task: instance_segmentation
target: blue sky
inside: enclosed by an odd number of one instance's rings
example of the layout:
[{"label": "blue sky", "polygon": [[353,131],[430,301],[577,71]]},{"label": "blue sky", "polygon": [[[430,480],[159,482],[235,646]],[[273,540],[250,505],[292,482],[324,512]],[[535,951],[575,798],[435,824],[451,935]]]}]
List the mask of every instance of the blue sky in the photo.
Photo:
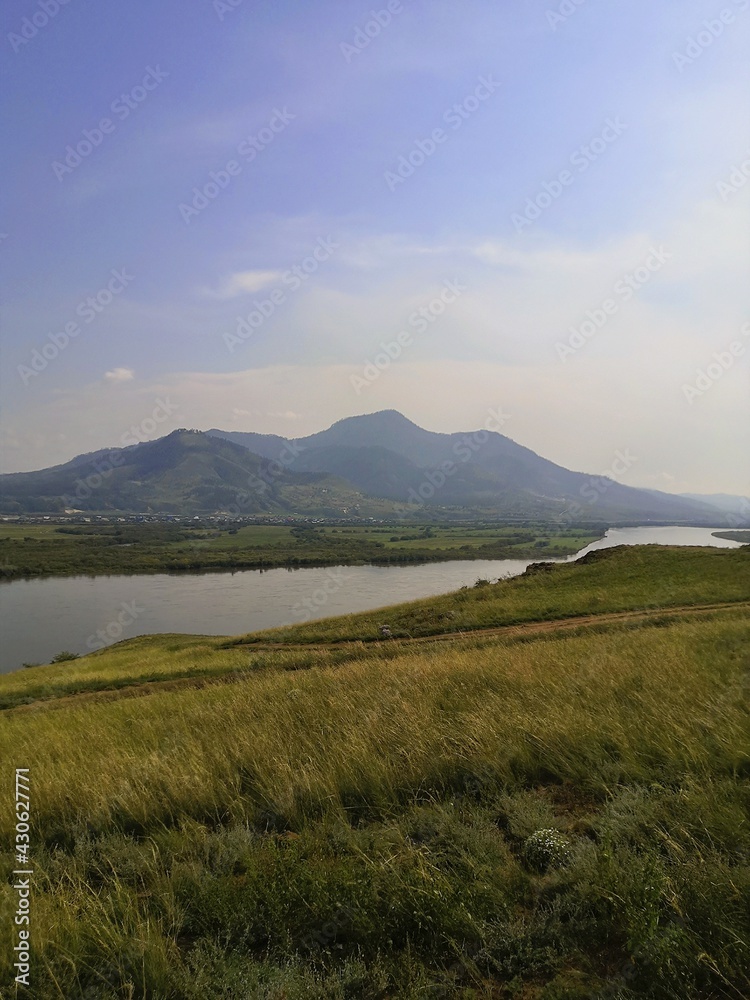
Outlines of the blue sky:
[{"label": "blue sky", "polygon": [[[116,443],[134,426],[152,438],[181,425],[306,435],[346,415],[393,407],[433,430],[483,427],[492,408],[504,407],[508,436],[571,468],[602,473],[624,447],[637,457],[622,481],[671,490],[750,492],[748,420],[750,142],[747,55],[750,26],[749,1],[523,0],[511,6],[485,0],[350,4],[255,0],[133,3],[46,0],[25,0],[4,16],[2,201],[3,452],[6,471],[37,468]],[[174,411],[153,430],[149,416],[164,397]],[[262,321],[240,339],[237,322],[260,308]],[[447,307],[434,306],[449,281],[463,289]],[[425,331],[409,320],[420,307],[430,312]],[[387,357],[402,330],[411,335],[395,359]]]}]

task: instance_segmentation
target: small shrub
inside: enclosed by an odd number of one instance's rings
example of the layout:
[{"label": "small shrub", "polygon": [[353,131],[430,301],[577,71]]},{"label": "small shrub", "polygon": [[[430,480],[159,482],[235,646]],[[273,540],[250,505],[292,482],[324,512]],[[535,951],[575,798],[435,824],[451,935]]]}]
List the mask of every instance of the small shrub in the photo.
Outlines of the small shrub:
[{"label": "small shrub", "polygon": [[541,874],[553,868],[559,868],[566,864],[572,856],[570,840],[556,829],[540,829],[527,838],[524,845],[524,858],[529,868]]},{"label": "small shrub", "polygon": [[70,661],[79,658],[78,654],[66,650],[58,653],[52,658],[51,663],[58,663]]}]

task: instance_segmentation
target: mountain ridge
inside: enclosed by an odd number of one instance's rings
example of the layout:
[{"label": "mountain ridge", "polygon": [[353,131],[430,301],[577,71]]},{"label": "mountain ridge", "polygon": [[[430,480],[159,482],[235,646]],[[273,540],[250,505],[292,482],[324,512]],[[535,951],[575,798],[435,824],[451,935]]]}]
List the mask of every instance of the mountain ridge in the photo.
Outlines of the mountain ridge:
[{"label": "mountain ridge", "polygon": [[[392,478],[399,459],[412,463],[411,481],[379,494],[395,501],[443,502],[447,506],[492,507],[501,496],[508,513],[536,516],[555,517],[566,516],[566,499],[581,507],[580,516],[600,516],[622,520],[634,515],[649,519],[701,517],[707,522],[716,519],[718,512],[708,505],[668,494],[625,486],[603,476],[574,472],[552,462],[495,430],[445,433],[427,431],[393,409],[341,419],[326,430],[305,437],[292,439],[211,429],[206,433],[263,451],[270,458],[278,446],[299,451],[293,467],[334,471],[366,493],[374,489],[370,477],[347,465],[345,448],[377,448],[382,463],[382,449],[392,454],[380,486]],[[439,469],[449,463],[452,470],[436,497],[425,497],[435,485],[418,472]]]},{"label": "mountain ridge", "polygon": [[694,522],[715,526],[720,511],[700,500],[625,486],[610,477],[570,471],[494,430],[442,433],[427,431],[393,409],[341,419],[325,430],[297,439],[247,432],[179,429],[151,442],[92,452],[46,470],[0,475],[0,512],[12,513],[84,510],[145,513],[319,516],[458,516],[525,517],[560,522],[594,519],[601,522]]}]

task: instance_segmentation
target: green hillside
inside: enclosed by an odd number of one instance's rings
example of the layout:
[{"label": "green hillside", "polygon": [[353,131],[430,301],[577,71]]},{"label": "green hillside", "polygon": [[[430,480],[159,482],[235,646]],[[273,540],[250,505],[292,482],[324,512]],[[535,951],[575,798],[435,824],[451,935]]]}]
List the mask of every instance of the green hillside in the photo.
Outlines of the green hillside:
[{"label": "green hillside", "polygon": [[358,489],[324,472],[292,472],[282,468],[269,473],[268,462],[238,445],[194,431],[180,430],[148,443],[81,456],[64,465],[37,472],[0,475],[0,512],[14,514],[71,510],[104,512],[121,511],[191,515],[227,510],[237,516],[289,514],[298,511],[317,516],[336,516],[355,507],[362,516],[372,516],[384,508],[392,511],[393,505],[367,500]]},{"label": "green hillside", "polygon": [[[200,998],[462,998],[707,1000],[748,996],[750,959],[750,736],[748,695],[750,632],[750,550],[670,549],[613,549],[584,561],[394,609],[233,639],[162,635],[129,641],[79,660],[0,677],[0,752],[8,768],[30,768],[34,979],[33,998],[188,1000]],[[11,998],[13,924],[2,924],[0,988]],[[7,853],[0,906],[12,913],[14,855]],[[9,852],[14,822],[9,809],[0,818],[3,842]],[[397,638],[377,638],[385,621]]]}]

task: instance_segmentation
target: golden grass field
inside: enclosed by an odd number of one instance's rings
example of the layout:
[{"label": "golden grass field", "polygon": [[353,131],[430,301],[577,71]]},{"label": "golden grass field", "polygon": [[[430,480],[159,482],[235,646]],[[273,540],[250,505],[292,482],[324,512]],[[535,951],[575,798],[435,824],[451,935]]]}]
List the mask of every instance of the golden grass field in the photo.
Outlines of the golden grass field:
[{"label": "golden grass field", "polygon": [[[610,550],[599,558],[388,610],[227,640],[169,636],[139,638],[79,660],[2,676],[0,746],[6,772],[29,767],[31,791],[33,989],[17,995],[45,998],[269,998],[338,997],[679,998],[750,996],[750,615],[749,550],[667,549]],[[1,996],[13,997],[13,922],[4,919],[0,957]],[[12,854],[5,852],[2,912],[13,914]],[[2,810],[2,843],[10,847],[14,816]],[[389,621],[397,638],[378,642],[378,622]]]}]

